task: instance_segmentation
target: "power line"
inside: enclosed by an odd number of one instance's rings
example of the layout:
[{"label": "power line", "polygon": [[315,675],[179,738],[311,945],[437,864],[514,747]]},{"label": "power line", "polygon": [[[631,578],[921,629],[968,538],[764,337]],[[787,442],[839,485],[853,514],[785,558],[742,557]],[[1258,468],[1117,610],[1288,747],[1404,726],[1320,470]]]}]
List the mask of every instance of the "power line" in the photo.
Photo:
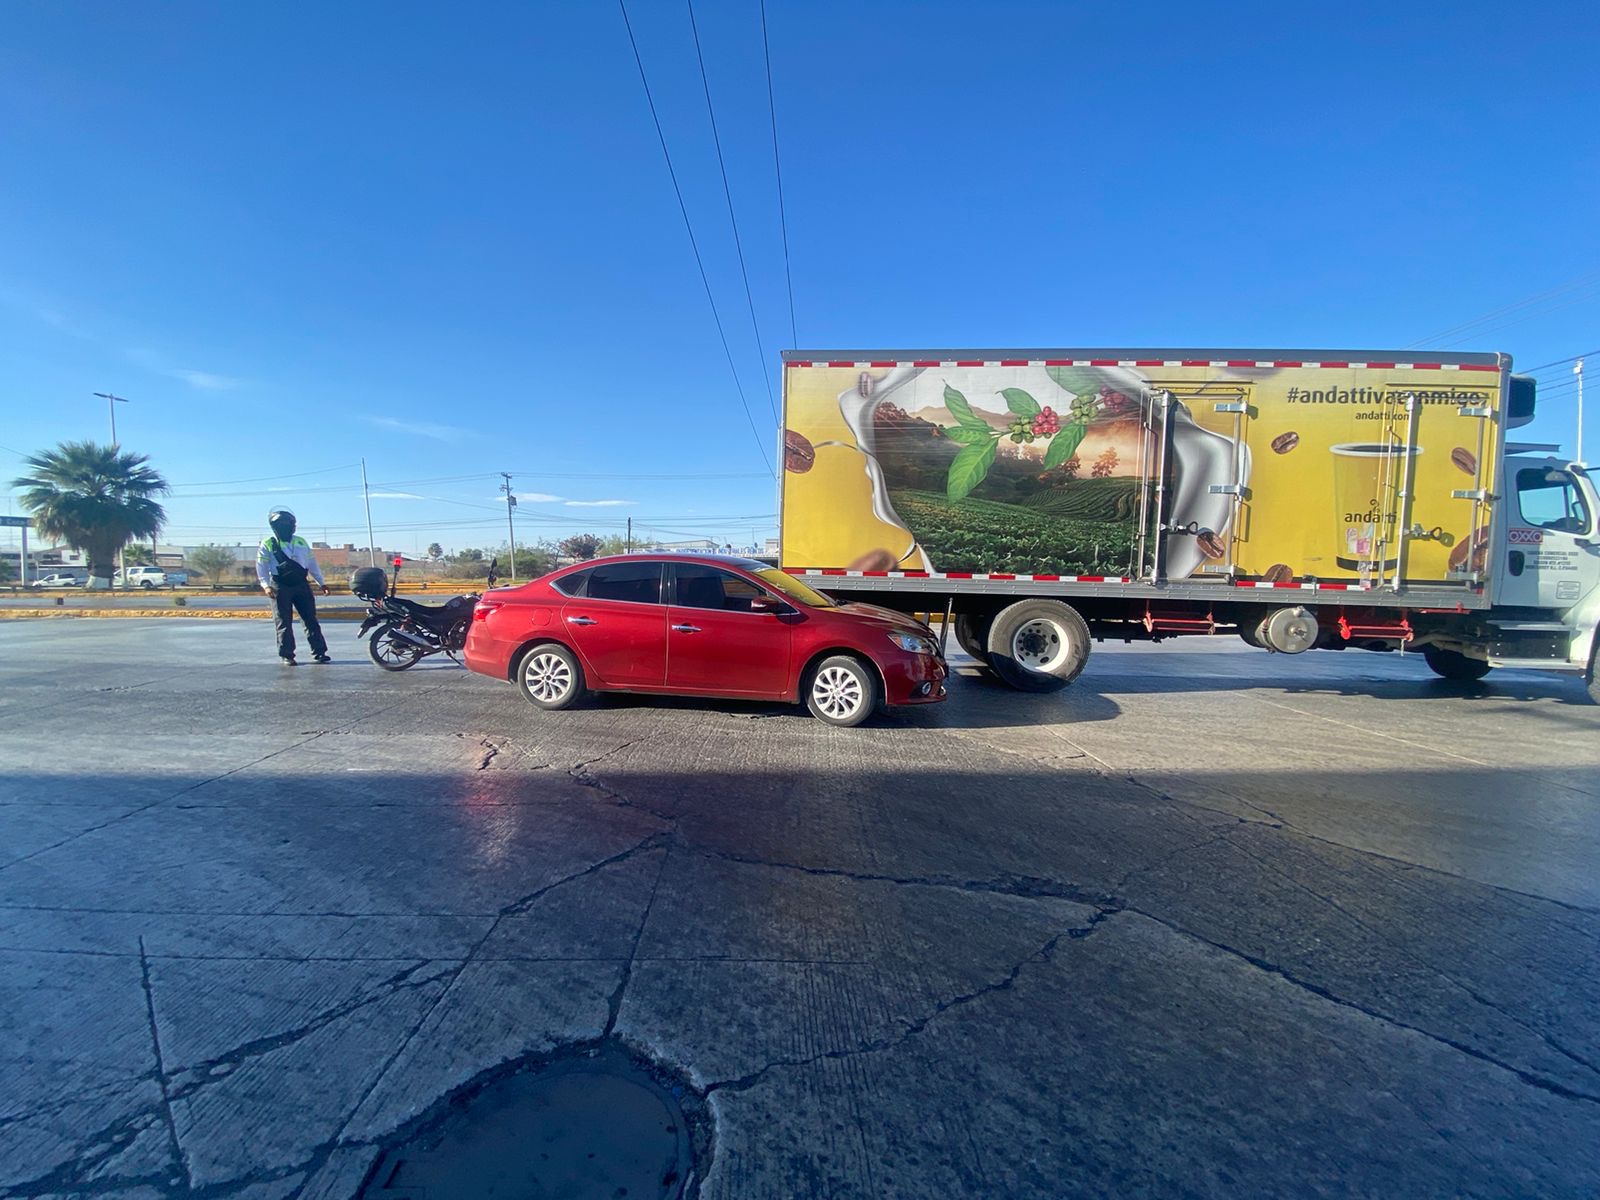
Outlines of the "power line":
[{"label": "power line", "polygon": [[[1571,279],[1553,288],[1524,298],[1482,315],[1427,336],[1408,345],[1405,349],[1415,349],[1489,322],[1500,316],[1525,308],[1600,279],[1600,272],[1592,272]],[[1489,330],[1479,330],[1471,336],[1475,337]],[[1494,328],[1505,328],[1504,324]]]},{"label": "power line", "polygon": [[714,297],[670,154],[639,50],[627,13],[625,0],[618,0],[625,26],[669,174],[725,355],[736,386],[739,399],[769,476],[773,475],[773,466],[765,443],[755,423],[729,347],[726,334]]},{"label": "power line", "polygon": [[761,365],[761,376],[767,393],[774,424],[778,422],[777,409],[766,364],[763,342],[760,332],[732,197],[704,60],[692,0],[686,0],[691,29],[705,97],[728,210],[756,345],[758,361]]},{"label": "power line", "polygon": [[765,4],[765,0],[760,0],[760,8],[763,46],[768,90],[775,173],[776,177],[786,281],[791,322],[791,348],[797,348],[799,344],[796,328],[794,300],[786,222],[786,217],[775,109],[773,81]]},{"label": "power line", "polygon": [[356,470],[359,464],[348,464],[340,466],[332,467],[310,471],[271,476],[213,481],[205,481],[173,484],[168,485],[175,488],[184,487],[220,486],[256,482],[264,482],[285,479],[299,478],[345,470]]},{"label": "power line", "polygon": [[1539,365],[1535,367],[1523,369],[1518,369],[1517,374],[1534,374],[1548,368],[1574,363],[1581,358],[1586,358],[1596,355],[1600,355],[1600,348]]}]

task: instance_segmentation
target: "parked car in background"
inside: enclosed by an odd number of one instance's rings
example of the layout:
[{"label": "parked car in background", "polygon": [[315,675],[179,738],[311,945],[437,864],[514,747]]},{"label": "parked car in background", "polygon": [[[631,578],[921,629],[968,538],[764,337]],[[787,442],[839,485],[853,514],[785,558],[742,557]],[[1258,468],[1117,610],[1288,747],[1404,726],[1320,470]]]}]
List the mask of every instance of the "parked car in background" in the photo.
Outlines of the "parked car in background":
[{"label": "parked car in background", "polygon": [[159,568],[147,566],[138,566],[116,571],[112,586],[119,587],[136,587],[151,589],[167,586],[168,580],[166,573]]},{"label": "parked car in background", "polygon": [[837,726],[856,726],[881,707],[939,702],[945,698],[946,667],[929,627],[902,613],[861,604],[839,604],[783,572],[756,561],[732,556],[635,554],[594,560],[565,568],[520,586],[494,590],[477,602],[464,652],[466,666],[479,673],[516,683],[530,703],[547,710],[567,709],[589,691],[619,691],[801,702],[819,719]]},{"label": "parked car in background", "polygon": [[58,572],[46,575],[36,580],[30,581],[28,585],[31,588],[82,587],[84,580],[76,575]]}]

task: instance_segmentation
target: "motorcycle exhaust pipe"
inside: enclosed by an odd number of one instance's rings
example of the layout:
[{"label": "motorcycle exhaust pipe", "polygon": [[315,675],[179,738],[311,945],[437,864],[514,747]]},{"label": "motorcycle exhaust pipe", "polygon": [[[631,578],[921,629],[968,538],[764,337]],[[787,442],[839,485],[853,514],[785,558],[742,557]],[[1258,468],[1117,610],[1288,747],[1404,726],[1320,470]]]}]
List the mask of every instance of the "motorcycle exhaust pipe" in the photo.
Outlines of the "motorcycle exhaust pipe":
[{"label": "motorcycle exhaust pipe", "polygon": [[429,651],[435,651],[440,647],[414,635],[400,627],[392,625],[389,629],[391,636],[400,638],[417,646]]}]

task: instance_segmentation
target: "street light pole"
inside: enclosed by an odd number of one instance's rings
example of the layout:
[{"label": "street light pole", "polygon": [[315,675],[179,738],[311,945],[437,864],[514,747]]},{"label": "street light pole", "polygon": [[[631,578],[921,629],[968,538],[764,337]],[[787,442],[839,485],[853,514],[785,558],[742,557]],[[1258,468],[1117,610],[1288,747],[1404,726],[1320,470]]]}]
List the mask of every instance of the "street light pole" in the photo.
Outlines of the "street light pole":
[{"label": "street light pole", "polygon": [[512,477],[510,473],[501,473],[504,481],[500,489],[506,494],[508,525],[508,536],[510,551],[510,579],[512,583],[516,583],[515,548],[513,511],[517,503],[511,484]]},{"label": "street light pole", "polygon": [[115,420],[115,403],[129,403],[127,399],[108,393],[94,393],[94,397],[106,399],[108,403],[108,409],[110,420],[111,444],[114,448],[118,445]]},{"label": "street light pole", "polygon": [[[108,393],[93,393],[96,397],[106,399],[108,403],[108,412],[110,420],[111,448],[115,451],[119,445],[116,432],[115,417],[115,403],[129,403],[127,399]],[[125,547],[118,549],[118,568],[124,587],[128,585],[125,558]]]},{"label": "street light pole", "polygon": [[1583,463],[1583,373],[1584,361],[1582,357],[1576,360],[1574,371],[1577,381],[1577,417],[1576,460]]},{"label": "street light pole", "polygon": [[369,537],[369,565],[376,566],[376,550],[371,518],[370,503],[370,497],[364,457],[361,462],[362,483],[367,525]]}]

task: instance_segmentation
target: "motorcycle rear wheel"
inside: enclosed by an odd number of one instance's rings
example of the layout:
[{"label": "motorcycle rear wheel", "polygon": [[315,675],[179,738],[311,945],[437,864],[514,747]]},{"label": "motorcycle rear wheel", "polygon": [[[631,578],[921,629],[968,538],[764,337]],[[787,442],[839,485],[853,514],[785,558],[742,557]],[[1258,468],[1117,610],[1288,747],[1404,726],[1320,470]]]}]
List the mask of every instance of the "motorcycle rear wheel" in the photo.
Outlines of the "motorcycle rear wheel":
[{"label": "motorcycle rear wheel", "polygon": [[369,655],[380,668],[389,671],[403,671],[415,665],[426,654],[423,649],[397,636],[392,628],[386,627],[374,632],[368,642]]}]

